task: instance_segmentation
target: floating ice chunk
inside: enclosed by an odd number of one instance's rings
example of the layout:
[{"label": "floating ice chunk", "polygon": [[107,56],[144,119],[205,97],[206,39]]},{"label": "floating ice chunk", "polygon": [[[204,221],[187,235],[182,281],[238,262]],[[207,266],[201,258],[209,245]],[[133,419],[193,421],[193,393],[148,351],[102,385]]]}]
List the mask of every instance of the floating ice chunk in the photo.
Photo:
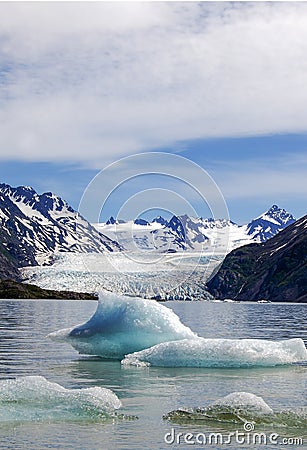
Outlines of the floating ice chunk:
[{"label": "floating ice chunk", "polygon": [[182,408],[172,411],[164,416],[164,418],[176,423],[195,423],[213,421],[231,423],[246,423],[250,426],[249,430],[251,431],[254,424],[265,424],[284,427],[294,427],[305,428],[307,424],[307,413],[306,408],[290,409],[278,411],[274,411],[262,398],[251,393],[243,392],[234,392],[214,402],[207,407],[189,408]]},{"label": "floating ice chunk", "polygon": [[207,339],[199,337],[194,339],[169,342],[165,342],[144,350],[127,355],[121,363],[125,365],[133,365],[140,366],[149,365],[165,367],[232,367],[273,366],[292,363],[307,360],[307,351],[303,342],[300,338],[281,341],[271,341],[255,339]]},{"label": "floating ice chunk", "polygon": [[245,392],[234,392],[221,399],[219,399],[210,405],[209,409],[210,408],[214,410],[218,407],[224,408],[228,408],[231,410],[239,411],[242,409],[249,411],[255,412],[258,414],[268,414],[273,413],[273,411],[262,398],[253,394]]},{"label": "floating ice chunk", "polygon": [[49,337],[68,341],[76,349],[81,353],[101,356],[102,358],[122,359],[126,354],[147,348],[162,342],[186,339],[194,339],[198,336],[189,328],[182,324],[178,316],[170,309],[152,300],[147,300],[139,298],[121,296],[109,293],[101,295],[96,312],[88,322],[72,329],[61,330],[50,334]]},{"label": "floating ice chunk", "polygon": [[244,392],[234,392],[223,398],[217,400],[208,406],[203,408],[184,408],[173,411],[167,414],[165,418],[174,421],[179,420],[191,421],[212,420],[224,422],[233,422],[237,423],[256,420],[255,419],[264,415],[269,415],[273,414],[273,410],[262,398],[250,393]]},{"label": "floating ice chunk", "polygon": [[49,420],[54,421],[60,420],[69,421],[87,420],[94,421],[105,419],[114,415],[115,411],[121,407],[121,403],[117,396],[110,390],[102,387],[95,387],[80,389],[66,389],[59,384],[50,382],[41,376],[27,376],[14,379],[0,380],[0,422],[15,421],[45,421]]}]

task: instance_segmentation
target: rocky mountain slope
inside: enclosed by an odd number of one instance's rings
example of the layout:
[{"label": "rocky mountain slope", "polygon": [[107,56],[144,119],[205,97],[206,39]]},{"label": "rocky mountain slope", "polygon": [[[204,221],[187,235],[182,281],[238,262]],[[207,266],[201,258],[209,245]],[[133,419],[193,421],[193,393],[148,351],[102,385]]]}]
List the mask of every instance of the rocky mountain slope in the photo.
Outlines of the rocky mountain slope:
[{"label": "rocky mountain slope", "polygon": [[[20,278],[17,262],[11,256],[1,243],[0,244],[0,280],[6,279],[10,279],[19,280]],[[1,238],[1,232],[0,234],[0,240]]]},{"label": "rocky mountain slope", "polygon": [[241,226],[231,221],[223,219],[201,218],[190,217],[187,215],[173,216],[169,221],[160,216],[150,222],[140,219],[133,221],[125,222],[121,220],[116,220],[112,217],[105,223],[94,225],[97,229],[130,250],[153,250],[159,252],[206,251],[225,252],[225,246],[228,252],[240,246],[255,242],[263,242],[275,235],[295,221],[294,217],[285,210],[273,205],[269,210],[249,223]]},{"label": "rocky mountain slope", "polygon": [[264,242],[274,236],[288,226],[295,222],[294,217],[284,209],[279,208],[277,205],[273,205],[270,209],[259,217],[251,221],[246,227],[247,235],[252,236],[255,241]]},{"label": "rocky mountain slope", "polygon": [[40,264],[46,264],[55,253],[64,252],[75,252],[80,253],[116,251],[120,249],[118,244],[97,231],[91,224],[59,197],[49,192],[39,195],[32,188],[23,186],[15,188],[5,184],[0,184],[0,241],[3,248],[17,263],[18,267]]},{"label": "rocky mountain slope", "polygon": [[219,270],[207,284],[208,291],[217,298],[221,299],[230,298],[243,301],[264,299],[274,301],[307,302],[307,215],[300,219],[264,243],[248,245],[237,249],[228,254]]}]

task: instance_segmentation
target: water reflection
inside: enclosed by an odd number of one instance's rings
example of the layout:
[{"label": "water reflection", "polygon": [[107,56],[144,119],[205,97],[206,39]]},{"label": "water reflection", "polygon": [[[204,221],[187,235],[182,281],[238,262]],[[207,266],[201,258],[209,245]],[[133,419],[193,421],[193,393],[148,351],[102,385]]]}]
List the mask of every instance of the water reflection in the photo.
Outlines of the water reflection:
[{"label": "water reflection", "polygon": [[[217,399],[235,391],[246,391],[260,396],[275,409],[306,405],[306,366],[298,365],[285,367],[240,369],[150,368],[122,367],[119,361],[103,361],[98,358],[80,356],[68,344],[51,341],[45,337],[50,332],[86,321],[95,311],[97,302],[47,301],[0,301],[0,378],[5,378],[26,375],[43,375],[47,380],[56,382],[68,388],[100,386],[112,389],[123,402],[123,413],[139,415],[139,421],[132,423],[112,423],[91,426],[56,424],[21,424],[13,429],[6,426],[0,425],[1,447],[10,449],[25,448],[40,450],[45,448],[109,450],[144,449],[158,450],[166,448],[163,438],[171,425],[162,419],[163,414],[181,407],[205,406]],[[185,324],[204,337],[279,339],[297,337],[306,338],[306,305],[195,303],[183,303],[175,302],[165,304],[171,306]],[[199,431],[199,427],[176,426],[176,430]],[[205,429],[209,431],[220,430],[225,431],[225,427],[213,425]],[[236,449],[236,445],[227,447]]]}]

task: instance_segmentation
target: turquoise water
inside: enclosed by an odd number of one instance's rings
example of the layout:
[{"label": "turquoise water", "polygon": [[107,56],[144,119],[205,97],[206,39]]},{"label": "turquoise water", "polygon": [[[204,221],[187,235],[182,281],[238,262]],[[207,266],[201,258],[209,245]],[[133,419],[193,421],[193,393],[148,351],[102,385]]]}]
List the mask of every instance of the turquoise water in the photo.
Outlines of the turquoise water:
[{"label": "turquoise water", "polygon": [[[243,448],[274,449],[277,445],[241,444],[236,443],[201,445],[184,443],[179,433],[221,433],[225,436],[234,431],[244,432],[242,426],[218,423],[178,424],[163,420],[163,415],[180,407],[203,407],[219,398],[236,391],[249,392],[261,397],[275,410],[306,406],[306,364],[285,367],[248,369],[137,368],[121,366],[119,361],[102,361],[97,358],[81,356],[67,344],[49,340],[45,337],[50,332],[84,322],[93,314],[96,308],[96,302],[66,301],[29,301],[1,300],[0,306],[0,379],[34,375],[40,375],[69,389],[97,386],[109,388],[119,397],[123,405],[121,413],[139,416],[138,420],[122,420],[110,419],[99,422],[83,421],[8,422],[0,424],[0,449],[84,449],[88,450],[194,448],[232,449]],[[299,337],[307,340],[307,328],[306,305],[273,304],[186,302],[167,302],[166,306],[171,307],[179,316],[183,322],[203,337],[281,339]],[[269,433],[276,432],[283,438],[290,439],[290,444],[278,448],[306,448],[307,438],[305,429],[265,427],[257,426],[255,431]],[[174,433],[180,444],[168,444],[163,440],[166,433]],[[291,445],[295,440],[305,438],[305,445]]]}]

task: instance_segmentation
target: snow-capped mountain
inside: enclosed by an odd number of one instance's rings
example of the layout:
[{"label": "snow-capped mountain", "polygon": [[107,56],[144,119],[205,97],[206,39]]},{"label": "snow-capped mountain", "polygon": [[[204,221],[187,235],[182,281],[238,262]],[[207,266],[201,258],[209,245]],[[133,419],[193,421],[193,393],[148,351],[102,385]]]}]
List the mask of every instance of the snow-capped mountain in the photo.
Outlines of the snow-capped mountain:
[{"label": "snow-capped mountain", "polygon": [[63,200],[50,192],[39,195],[33,188],[22,186],[15,188],[5,184],[0,184],[0,227],[2,244],[17,261],[20,266],[48,263],[48,258],[58,252],[77,252],[82,253],[112,251],[121,249],[118,244],[97,231],[93,226]]},{"label": "snow-capped mountain", "polygon": [[218,299],[229,298],[244,301],[266,300],[282,302],[307,302],[307,263],[306,259],[307,247],[307,216],[304,216],[265,242],[234,251],[227,255],[219,269],[207,283],[207,287],[212,295]]},{"label": "snow-capped mountain", "polygon": [[289,213],[284,209],[279,208],[277,205],[273,205],[269,210],[257,218],[251,221],[247,226],[247,234],[252,237],[258,241],[263,242],[274,236],[285,228],[289,225],[295,222],[295,218]]},{"label": "snow-capped mountain", "polygon": [[230,242],[242,245],[255,241],[235,224],[226,220],[218,220],[188,217],[187,215],[177,216],[174,215],[169,221],[160,216],[145,225],[141,225],[139,221],[128,221],[123,224],[117,220],[113,223],[109,220],[105,223],[93,224],[97,229],[122,245],[126,250],[133,251],[179,252],[188,251],[195,251],[200,252],[204,250],[213,251],[224,253],[225,248],[228,244],[228,234],[232,234]]},{"label": "snow-capped mountain", "polygon": [[[53,265],[46,267],[28,267],[20,271],[24,280],[42,287],[53,289],[84,291],[84,285],[88,290],[97,292],[103,289],[127,295],[169,300],[200,300],[209,299],[205,285],[212,273],[223,260],[226,252],[259,239],[248,234],[248,225],[240,226],[230,221],[188,217],[189,216],[173,216],[169,221],[160,217],[143,225],[138,220],[124,222],[114,218],[103,224],[94,225],[111,239],[115,239],[127,252],[100,253],[83,255],[70,252],[62,253],[55,258]],[[272,214],[268,211],[265,215]]]},{"label": "snow-capped mountain", "polygon": [[116,220],[112,217],[105,224],[94,224],[98,230],[121,244],[125,248],[132,251],[141,250],[148,250],[160,252],[191,251],[204,251],[221,253],[228,252],[243,245],[256,242],[263,242],[270,238],[295,221],[294,216],[274,204],[268,211],[245,225],[238,225],[230,220],[207,218],[194,218],[187,215],[173,216],[169,221],[160,216],[153,219],[150,223],[141,219],[125,222]]},{"label": "snow-capped mountain", "polygon": [[154,223],[158,223],[162,225],[167,225],[168,223],[168,221],[161,216],[156,216],[158,217],[154,218],[152,222]]},{"label": "snow-capped mountain", "polygon": [[123,220],[115,220],[113,216],[111,216],[106,223],[106,225],[112,225],[121,223],[125,223],[125,221]]}]

